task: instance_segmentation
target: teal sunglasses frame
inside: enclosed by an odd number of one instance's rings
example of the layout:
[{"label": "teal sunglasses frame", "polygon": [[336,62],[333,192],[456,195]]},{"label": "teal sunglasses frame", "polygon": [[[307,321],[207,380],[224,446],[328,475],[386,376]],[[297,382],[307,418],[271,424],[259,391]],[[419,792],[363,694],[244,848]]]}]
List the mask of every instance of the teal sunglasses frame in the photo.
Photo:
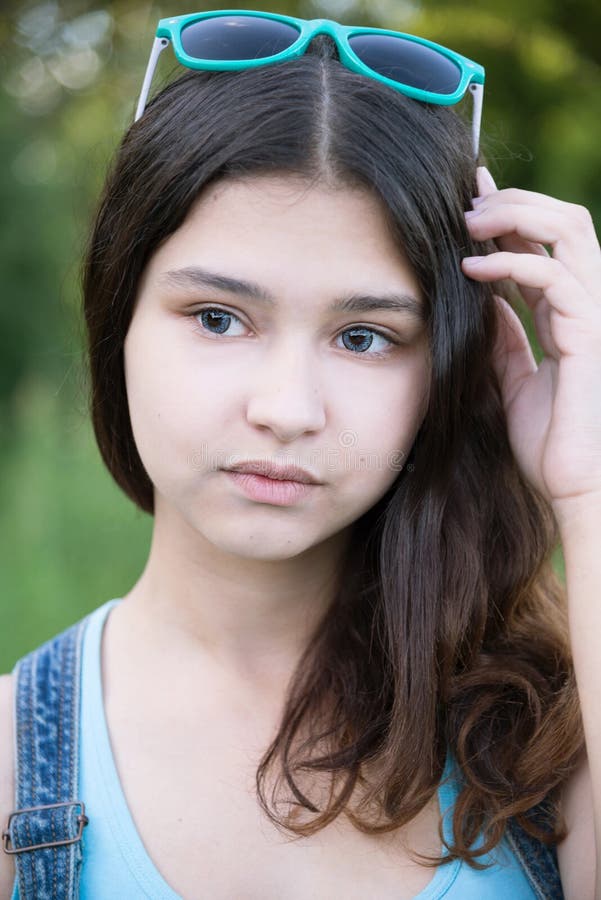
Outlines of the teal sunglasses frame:
[{"label": "teal sunglasses frame", "polygon": [[[474,157],[478,157],[485,71],[481,65],[454,51],[426,39],[397,31],[359,26],[345,26],[328,19],[308,20],[264,11],[235,9],[208,11],[166,18],[159,20],[137,107],[134,121],[138,121],[144,112],[152,80],[160,53],[171,43],[178,62],[191,69],[228,72],[276,64],[300,57],[306,50],[313,38],[321,34],[329,35],[336,43],[341,63],[353,71],[374,79],[418,101],[442,105],[453,105],[461,101],[468,91],[472,94],[472,130]],[[271,57],[235,60],[202,60],[188,55],[183,48],[181,34],[186,27],[199,21],[233,15],[271,19],[292,26],[298,30],[298,37],[290,47]],[[389,79],[367,66],[352,50],[348,39],[354,36],[370,34],[399,37],[435,51],[453,62],[461,73],[459,85],[451,95],[427,91]]]}]

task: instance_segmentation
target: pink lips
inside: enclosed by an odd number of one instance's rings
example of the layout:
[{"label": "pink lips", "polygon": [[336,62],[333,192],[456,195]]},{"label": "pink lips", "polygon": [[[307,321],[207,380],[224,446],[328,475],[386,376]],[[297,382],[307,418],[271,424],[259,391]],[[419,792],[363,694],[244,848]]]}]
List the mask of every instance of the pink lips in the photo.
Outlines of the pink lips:
[{"label": "pink lips", "polygon": [[256,460],[237,464],[226,470],[226,474],[241,490],[245,495],[251,499],[270,504],[284,506],[294,504],[308,495],[320,482],[308,471],[295,466],[278,466],[267,461]]},{"label": "pink lips", "polygon": [[319,480],[308,471],[299,467],[292,465],[279,465],[266,460],[249,460],[235,464],[227,469],[231,471],[249,473],[260,475],[273,479],[299,482],[309,484],[318,484]]},{"label": "pink lips", "polygon": [[294,504],[306,496],[317,487],[317,485],[295,481],[275,479],[256,474],[230,471],[225,470],[228,477],[233,480],[246,496],[256,501],[283,506]]}]

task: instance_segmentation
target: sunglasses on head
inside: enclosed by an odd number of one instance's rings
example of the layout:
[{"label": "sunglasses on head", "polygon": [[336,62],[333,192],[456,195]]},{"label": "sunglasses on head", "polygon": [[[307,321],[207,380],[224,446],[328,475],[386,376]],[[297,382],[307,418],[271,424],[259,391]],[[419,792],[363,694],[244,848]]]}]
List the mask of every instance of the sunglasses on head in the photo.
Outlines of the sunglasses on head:
[{"label": "sunglasses on head", "polygon": [[159,54],[171,43],[177,60],[186,67],[214,71],[234,71],[283,62],[301,56],[316,35],[326,34],[336,42],[341,64],[354,71],[372,78],[414,99],[427,103],[450,105],[458,103],[468,91],[473,95],[472,126],[474,156],[478,157],[485,71],[482,66],[456,52],[423,38],[385,29],[341,25],[329,19],[308,20],[256,10],[219,10],[161,19],[158,24],[135,116],[135,122],[143,115]]}]

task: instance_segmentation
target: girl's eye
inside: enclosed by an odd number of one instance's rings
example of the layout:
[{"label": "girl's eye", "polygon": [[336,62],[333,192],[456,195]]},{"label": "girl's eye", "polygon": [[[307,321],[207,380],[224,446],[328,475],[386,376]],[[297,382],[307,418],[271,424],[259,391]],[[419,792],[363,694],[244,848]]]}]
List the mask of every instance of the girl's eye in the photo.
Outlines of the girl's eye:
[{"label": "girl's eye", "polygon": [[[362,355],[372,358],[379,358],[387,356],[392,352],[395,346],[401,343],[375,329],[365,326],[355,326],[342,331],[337,337],[344,339],[344,347],[355,355]],[[210,307],[191,314],[203,329],[215,335],[237,336],[229,329],[233,319],[244,329],[242,321],[233,313],[218,307]],[[379,350],[371,350],[374,340],[374,335],[381,343]]]},{"label": "girl's eye", "polygon": [[[214,334],[225,334],[229,327],[231,320],[235,320],[242,325],[241,320],[234,314],[225,310],[215,307],[210,307],[193,314],[194,318],[205,328]],[[230,331],[227,335],[231,335]]]},{"label": "girl's eye", "polygon": [[[376,358],[388,356],[400,342],[393,339],[375,329],[364,326],[360,326],[347,329],[340,334],[339,337],[350,336],[344,343],[346,348],[359,355],[365,355]],[[373,342],[373,335],[382,342],[381,346],[383,349],[366,353],[365,351],[371,349]]]}]

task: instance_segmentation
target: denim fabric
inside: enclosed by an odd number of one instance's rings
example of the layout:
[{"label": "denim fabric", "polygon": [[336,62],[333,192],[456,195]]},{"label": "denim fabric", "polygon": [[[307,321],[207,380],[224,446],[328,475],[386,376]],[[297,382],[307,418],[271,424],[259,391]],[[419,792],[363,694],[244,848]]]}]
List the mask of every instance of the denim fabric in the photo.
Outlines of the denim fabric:
[{"label": "denim fabric", "polygon": [[[539,900],[565,900],[559,872],[557,853],[555,846],[548,847],[540,841],[536,840],[531,836],[513,820],[509,820],[506,837],[515,855],[520,861]],[[531,810],[528,817],[536,819],[543,808],[543,803]]]},{"label": "denim fabric", "polygon": [[[100,681],[100,644],[103,621],[114,600],[110,602],[18,663],[17,732],[21,734],[17,763],[17,805],[32,805],[77,797],[77,764],[81,751],[77,739],[94,743],[96,755],[105,751],[103,758],[107,766],[112,759],[108,734],[103,738],[105,724]],[[124,843],[115,849],[109,838],[116,827],[109,814],[112,805],[101,805],[95,772],[93,780],[82,778],[83,799],[94,811],[95,830],[90,830],[87,852],[85,839],[67,847],[28,852],[15,856],[18,866],[19,887],[15,884],[13,900],[59,898],[74,900],[80,896],[79,877],[83,851],[92,867],[82,880],[81,894],[100,898],[117,860],[122,864]],[[564,900],[555,851],[529,836],[515,821],[511,820],[505,836],[509,855],[517,859],[526,878],[522,887],[516,889],[519,879],[509,874],[514,863],[502,853],[501,866],[480,872],[465,866],[455,866],[453,878],[443,885],[439,878],[446,867],[440,867],[438,883],[432,882],[420,896],[437,897],[451,895],[460,897],[506,896],[506,888],[515,900],[521,900],[529,886],[537,900]],[[70,807],[68,814],[57,811],[51,823],[23,813],[21,826],[12,829],[11,838],[16,845],[35,842],[26,833],[25,819],[36,829],[35,840],[57,840],[58,828],[66,828],[65,837],[76,835],[76,808]],[[88,647],[85,703],[90,706],[85,733],[78,735],[80,698],[81,637],[90,618]],[[129,840],[125,840],[140,871],[158,877],[151,860],[147,856],[134,826],[130,821]],[[121,796],[117,772],[105,767],[111,777],[101,790],[110,790],[114,809],[121,809],[120,825],[127,826],[130,818],[124,798],[121,806],[113,802]],[[452,812],[454,794],[443,782],[439,790],[442,811],[447,807],[447,818]],[[131,871],[122,873],[125,895],[134,897]],[[543,808],[542,803],[528,814],[536,819]],[[97,854],[109,856],[103,864]],[[147,896],[158,896],[161,892],[151,891]],[[176,896],[165,884],[168,896]],[[36,803],[28,803],[29,797],[35,797]],[[98,694],[92,700],[90,690]]]},{"label": "denim fabric", "polygon": [[[82,637],[85,624],[83,620],[18,661],[13,673],[16,681],[15,704],[16,739],[16,812],[8,829],[12,848],[22,849],[39,844],[65,841],[77,838],[80,828],[78,817],[83,812],[77,798],[78,770],[79,694]],[[24,900],[72,900],[78,896],[78,881],[82,858],[81,839],[71,844],[21,852],[14,855],[20,898]],[[34,811],[27,808],[68,802],[69,805]]]}]

